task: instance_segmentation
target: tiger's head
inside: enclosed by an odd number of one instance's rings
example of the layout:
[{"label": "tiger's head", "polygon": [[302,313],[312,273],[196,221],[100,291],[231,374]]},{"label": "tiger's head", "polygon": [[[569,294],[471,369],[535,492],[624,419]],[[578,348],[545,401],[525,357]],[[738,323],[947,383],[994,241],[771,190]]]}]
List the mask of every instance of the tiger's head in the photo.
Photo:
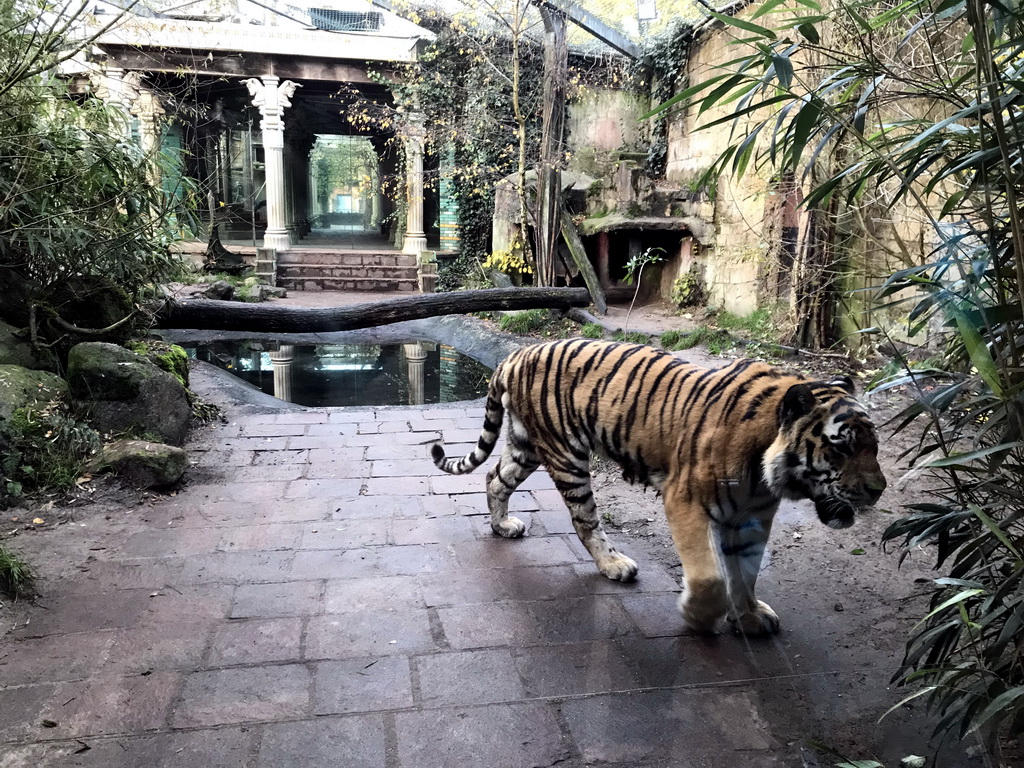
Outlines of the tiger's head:
[{"label": "tiger's head", "polygon": [[854,399],[854,384],[847,376],[828,382],[803,382],[791,384],[778,405],[779,433],[764,457],[764,475],[769,488],[780,498],[812,500],[820,521],[833,528],[846,528],[853,524],[856,511],[875,504],[887,485],[877,460],[878,444],[873,423],[862,405]]}]

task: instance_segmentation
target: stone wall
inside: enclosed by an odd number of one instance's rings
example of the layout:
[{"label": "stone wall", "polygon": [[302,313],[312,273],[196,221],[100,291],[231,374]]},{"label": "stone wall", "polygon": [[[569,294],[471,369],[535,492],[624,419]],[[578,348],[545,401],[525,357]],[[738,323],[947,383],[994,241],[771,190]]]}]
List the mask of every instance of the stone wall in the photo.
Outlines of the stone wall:
[{"label": "stone wall", "polygon": [[[714,236],[694,245],[692,258],[703,273],[709,294],[708,304],[746,315],[759,307],[790,303],[792,296],[791,254],[803,247],[809,217],[798,204],[802,197],[798,182],[784,188],[771,180],[771,169],[756,169],[753,159],[744,177],[738,181],[728,174],[721,176],[705,202],[714,226]],[[899,335],[905,308],[880,313],[870,307],[871,294],[863,289],[879,285],[892,271],[926,261],[937,240],[925,216],[908,204],[887,205],[884,190],[872,190],[837,223],[847,258],[838,288],[842,291],[860,291],[844,297],[838,321],[845,334],[870,325],[883,324]],[[695,128],[732,113],[734,104],[716,106],[698,117],[696,108],[678,110],[669,118],[667,181],[688,186],[714,163],[733,137],[743,135],[742,128],[733,134],[730,123],[702,131]],[[715,67],[742,56],[744,48],[731,43],[744,32],[719,24],[705,31],[692,45],[685,81],[688,86],[717,75]],[[903,119],[908,109],[921,114],[936,110],[934,104],[900,102]],[[767,113],[756,113],[746,118],[750,122],[763,119]],[[828,25],[822,25],[823,35],[836,34]],[[762,147],[767,140],[767,128],[759,138]],[[757,5],[738,14],[747,17]],[[681,259],[678,266],[685,271],[687,259]],[[789,250],[784,249],[784,241],[793,244]]]},{"label": "stone wall", "polygon": [[[747,314],[758,308],[762,298],[769,244],[765,240],[765,214],[773,190],[765,178],[752,172],[739,181],[723,175],[710,197],[715,236],[695,248],[693,257],[702,268],[708,294],[708,303],[739,314]],[[684,186],[690,185],[710,167],[729,143],[730,131],[725,129],[694,130],[701,124],[710,122],[729,113],[732,106],[711,109],[698,119],[695,108],[678,111],[670,118],[668,136],[667,181]],[[737,47],[729,45],[735,35],[730,28],[715,27],[693,44],[688,71],[688,83],[696,83],[714,75],[714,67],[738,56]]]}]

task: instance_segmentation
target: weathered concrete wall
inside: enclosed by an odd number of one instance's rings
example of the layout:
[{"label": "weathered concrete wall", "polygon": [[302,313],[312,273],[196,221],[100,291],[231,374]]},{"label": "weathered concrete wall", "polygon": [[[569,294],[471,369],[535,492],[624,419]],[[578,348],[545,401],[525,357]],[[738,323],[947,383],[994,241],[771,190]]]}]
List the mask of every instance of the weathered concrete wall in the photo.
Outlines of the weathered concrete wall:
[{"label": "weathered concrete wall", "polygon": [[624,91],[588,87],[582,89],[570,103],[566,123],[566,147],[569,154],[568,169],[600,178],[609,173],[620,152],[646,152],[649,139],[648,125],[637,118],[650,109],[650,99],[645,95]]},{"label": "weathered concrete wall", "polygon": [[[720,177],[709,197],[715,236],[693,247],[693,258],[703,271],[709,294],[708,303],[743,315],[763,306],[790,302],[793,274],[789,273],[781,249],[784,226],[795,240],[797,253],[804,246],[808,231],[808,214],[797,205],[802,193],[800,189],[781,190],[772,180],[771,168],[756,168],[752,159],[744,177],[737,181],[728,173]],[[925,261],[938,240],[927,218],[919,208],[905,201],[893,206],[888,203],[888,189],[867,189],[857,203],[845,212],[837,223],[837,241],[845,257],[838,288],[842,291],[861,291],[844,297],[838,322],[846,333],[875,324],[885,325],[896,335],[909,307],[880,313],[870,309],[871,292],[862,289],[878,286],[892,271]],[[696,108],[678,110],[669,119],[667,177],[672,184],[689,185],[709,168],[734,139],[745,134],[742,127],[767,118],[768,112],[749,114],[734,133],[730,123],[700,131],[696,128],[731,114],[734,104],[716,106],[698,117]],[[719,24],[704,33],[691,47],[686,84],[698,83],[722,72],[715,68],[742,55],[743,48],[732,43],[745,32]],[[899,101],[900,119],[906,119],[908,112],[939,118],[934,104]],[[841,34],[827,23],[819,26],[824,39]],[[842,50],[850,41],[839,39],[830,41],[834,50]],[[769,138],[767,128],[759,138],[762,148]],[[676,266],[684,272],[686,259],[679,259]],[[738,15],[748,16],[756,5]]]},{"label": "weathered concrete wall", "polygon": [[[740,314],[747,314],[758,308],[768,246],[763,236],[766,203],[772,190],[767,180],[758,174],[750,173],[738,181],[724,175],[711,193],[715,237],[694,250],[694,258],[703,266],[709,304]],[[708,169],[728,146],[731,134],[728,128],[701,130],[695,128],[729,114],[732,106],[714,108],[698,118],[696,108],[677,111],[669,120],[668,137],[667,181],[682,185],[690,185]],[[696,83],[715,75],[714,67],[735,58],[738,50],[729,44],[735,36],[730,28],[717,28],[702,37],[692,48],[688,70],[688,82]]]}]

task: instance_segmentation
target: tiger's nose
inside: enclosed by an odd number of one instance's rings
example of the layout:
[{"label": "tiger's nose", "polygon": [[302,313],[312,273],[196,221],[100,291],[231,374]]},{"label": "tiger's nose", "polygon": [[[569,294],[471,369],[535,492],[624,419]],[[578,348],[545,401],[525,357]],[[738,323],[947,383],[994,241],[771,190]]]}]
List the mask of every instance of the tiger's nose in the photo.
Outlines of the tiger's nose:
[{"label": "tiger's nose", "polygon": [[864,491],[869,500],[869,504],[875,504],[881,496],[887,485],[885,478],[880,474],[876,477],[871,478],[864,483]]}]

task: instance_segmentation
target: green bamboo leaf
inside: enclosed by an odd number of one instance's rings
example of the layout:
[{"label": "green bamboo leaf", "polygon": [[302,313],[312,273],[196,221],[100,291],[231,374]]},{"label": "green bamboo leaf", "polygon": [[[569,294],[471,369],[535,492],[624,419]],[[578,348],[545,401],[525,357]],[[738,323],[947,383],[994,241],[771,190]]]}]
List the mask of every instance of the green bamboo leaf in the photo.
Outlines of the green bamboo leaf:
[{"label": "green bamboo leaf", "polygon": [[956,465],[965,465],[980,458],[1000,452],[1017,448],[1024,447],[1024,442],[1017,442],[1001,444],[969,452],[954,454],[943,458],[930,461],[922,465],[923,468],[938,468]]},{"label": "green bamboo leaf", "polygon": [[1024,686],[1018,686],[1004,692],[991,701],[988,705],[971,723],[972,727],[979,728],[995,717],[997,722],[1011,715],[1024,704]]},{"label": "green bamboo leaf", "polygon": [[777,35],[771,30],[748,21],[707,9],[708,15],[727,25],[735,27],[754,34],[760,37],[773,40],[777,39]]},{"label": "green bamboo leaf", "polygon": [[738,85],[748,78],[744,75],[738,74],[731,77],[726,80],[700,100],[700,106],[698,112],[698,116],[702,114],[714,106],[720,99],[731,91]]},{"label": "green bamboo leaf", "polygon": [[788,0],[768,0],[764,3],[749,17],[752,19],[756,19],[771,12],[779,6],[786,2]]},{"label": "green bamboo leaf", "polygon": [[786,53],[772,52],[771,59],[774,68],[775,74],[779,87],[788,90],[792,87],[792,83],[794,78],[794,69],[792,63]]},{"label": "green bamboo leaf", "polygon": [[971,505],[970,510],[993,534],[1013,555],[1019,564],[1024,558],[1007,536],[1005,532],[983,511],[975,505]]},{"label": "green bamboo leaf", "polygon": [[808,94],[807,101],[793,120],[793,128],[788,151],[793,166],[797,165],[802,157],[807,141],[822,115],[822,103]]},{"label": "green bamboo leaf", "polygon": [[985,590],[981,589],[967,589],[942,602],[942,603],[927,614],[913,627],[915,629],[925,623],[927,620],[949,608],[957,605],[965,601],[981,594],[985,594]]},{"label": "green bamboo leaf", "polygon": [[681,102],[689,101],[695,95],[713,86],[717,83],[734,75],[730,72],[715,76],[707,80],[687,88],[659,105],[649,112],[638,118],[642,120],[650,118]]},{"label": "green bamboo leaf", "polygon": [[907,16],[913,10],[922,4],[922,0],[904,0],[906,1],[869,19],[872,30],[877,30],[885,26],[899,18]]},{"label": "green bamboo leaf", "polygon": [[791,101],[795,98],[789,94],[784,94],[772,98],[763,100],[754,104],[747,106],[721,118],[716,119],[708,123],[702,125],[697,129],[702,130],[734,121],[743,116],[761,109],[783,102]]},{"label": "green bamboo leaf", "polygon": [[993,394],[1001,398],[1003,397],[1003,389],[999,379],[999,373],[990,351],[981,336],[976,327],[969,323],[965,315],[957,309],[955,316],[956,324],[962,341],[974,366]]},{"label": "green bamboo leaf", "polygon": [[795,28],[810,42],[815,45],[820,44],[820,37],[816,27],[810,23],[802,23]]}]

